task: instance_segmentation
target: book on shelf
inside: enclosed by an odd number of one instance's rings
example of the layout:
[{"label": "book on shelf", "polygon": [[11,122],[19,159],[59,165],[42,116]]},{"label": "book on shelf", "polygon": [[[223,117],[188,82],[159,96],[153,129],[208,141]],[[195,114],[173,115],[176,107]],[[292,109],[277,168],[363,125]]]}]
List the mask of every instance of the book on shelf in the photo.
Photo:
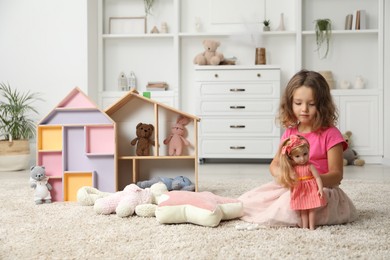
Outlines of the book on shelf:
[{"label": "book on shelf", "polygon": [[146,87],[147,90],[150,91],[164,91],[168,88],[168,84],[165,82],[148,82],[147,86]]},{"label": "book on shelf", "polygon": [[362,30],[367,29],[366,26],[366,15],[365,10],[359,10],[359,29]]},{"label": "book on shelf", "polygon": [[366,14],[365,10],[355,10],[352,19],[352,29],[355,30],[359,30],[366,29]]},{"label": "book on shelf", "polygon": [[348,14],[346,17],[345,24],[345,30],[351,30],[352,28],[352,24],[353,16],[352,14]]}]

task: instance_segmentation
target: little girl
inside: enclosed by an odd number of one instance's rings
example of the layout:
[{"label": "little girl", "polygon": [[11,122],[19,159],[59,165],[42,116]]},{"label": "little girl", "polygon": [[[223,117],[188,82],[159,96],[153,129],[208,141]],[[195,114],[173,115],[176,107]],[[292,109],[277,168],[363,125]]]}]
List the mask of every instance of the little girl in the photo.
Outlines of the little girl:
[{"label": "little girl", "polygon": [[305,228],[315,229],[315,210],[313,209],[326,205],[326,200],[323,196],[323,186],[322,181],[317,171],[313,165],[309,163],[309,151],[310,145],[304,137],[297,135],[292,135],[282,143],[280,155],[280,170],[279,183],[286,187],[291,189],[291,199],[290,203],[291,209],[299,211],[302,221],[302,227]]},{"label": "little girl", "polygon": [[[357,216],[356,209],[350,199],[338,186],[343,178],[343,152],[348,146],[339,130],[335,127],[338,117],[336,108],[331,95],[329,87],[326,81],[318,72],[303,70],[293,76],[286,87],[280,103],[278,118],[280,124],[286,129],[281,139],[284,140],[292,135],[304,136],[310,145],[309,160],[319,172],[324,187],[324,196],[327,200],[327,205],[316,209],[315,225],[326,225],[347,223],[355,220]],[[271,182],[251,190],[239,197],[244,207],[244,215],[241,219],[248,222],[274,226],[302,226],[302,221],[298,213],[290,208],[290,190],[279,183],[281,177],[280,148],[270,164],[270,172],[276,181]]]}]

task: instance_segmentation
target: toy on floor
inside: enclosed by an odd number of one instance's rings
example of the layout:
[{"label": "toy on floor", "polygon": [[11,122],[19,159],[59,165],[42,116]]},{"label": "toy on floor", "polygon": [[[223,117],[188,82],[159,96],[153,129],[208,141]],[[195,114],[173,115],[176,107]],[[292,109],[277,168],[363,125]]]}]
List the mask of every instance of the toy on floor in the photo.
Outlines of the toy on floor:
[{"label": "toy on floor", "polygon": [[164,183],[169,191],[174,190],[176,190],[195,191],[195,186],[190,179],[184,176],[178,176],[174,178],[162,177],[153,177],[153,178],[149,180],[141,181],[137,182],[137,185],[141,188],[146,188],[150,187],[154,184],[160,182]]},{"label": "toy on floor", "polygon": [[154,125],[150,124],[139,123],[136,127],[136,133],[137,137],[131,141],[131,145],[136,145],[136,155],[139,156],[149,156],[150,154],[150,145],[156,145],[153,143],[155,142],[150,139],[154,130]]},{"label": "toy on floor", "polygon": [[[125,190],[114,193],[102,198],[96,199],[94,206],[94,211],[98,214],[102,214],[106,215],[110,214],[115,213],[120,217],[127,217],[133,215],[135,211],[137,215],[147,217],[154,216],[155,208],[156,208],[157,198],[163,193],[168,191],[163,183],[159,183],[149,188],[143,189],[134,184],[127,185],[124,189]],[[142,207],[138,207],[142,205]]]},{"label": "toy on floor", "polygon": [[343,162],[344,166],[349,165],[362,166],[366,163],[365,162],[363,159],[359,159],[358,156],[357,152],[351,148],[351,139],[352,133],[351,131],[347,131],[343,134],[344,140],[348,143],[348,147],[343,153]]},{"label": "toy on floor", "polygon": [[93,206],[95,203],[97,199],[109,196],[110,195],[112,195],[112,193],[104,192],[102,192],[95,188],[90,186],[84,186],[79,189],[77,193],[77,201],[80,205],[85,206]]},{"label": "toy on floor", "polygon": [[209,40],[205,40],[204,39],[203,44],[205,51],[195,56],[194,60],[194,64],[203,65],[219,65],[224,59],[224,58],[223,54],[216,51],[219,46],[220,46],[220,42],[219,41]]},{"label": "toy on floor", "polygon": [[207,191],[203,192],[171,191],[161,195],[156,211],[156,217],[159,223],[164,224],[169,224],[190,223],[203,226],[214,227],[218,226],[221,220],[229,220],[241,217],[243,214],[243,203],[236,199],[228,198],[219,196]]},{"label": "toy on floor", "polygon": [[178,156],[182,155],[183,148],[183,144],[184,145],[188,146],[190,144],[188,140],[184,137],[186,129],[185,130],[185,125],[186,125],[190,122],[189,118],[182,116],[178,116],[176,124],[172,127],[171,134],[162,142],[166,145],[168,145],[168,154],[171,156]]},{"label": "toy on floor", "polygon": [[34,194],[34,198],[35,204],[42,204],[43,202],[47,203],[51,203],[51,195],[50,190],[52,190],[52,186],[48,183],[49,177],[46,176],[45,166],[32,166],[30,169],[30,187],[34,189],[35,190]]}]

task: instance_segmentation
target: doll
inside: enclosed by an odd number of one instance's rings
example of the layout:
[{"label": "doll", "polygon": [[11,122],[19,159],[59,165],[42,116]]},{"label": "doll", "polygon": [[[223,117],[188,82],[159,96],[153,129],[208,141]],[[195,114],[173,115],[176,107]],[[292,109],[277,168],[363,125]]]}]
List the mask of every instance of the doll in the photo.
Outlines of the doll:
[{"label": "doll", "polygon": [[307,140],[303,136],[297,135],[292,135],[282,142],[280,154],[280,169],[279,182],[286,187],[291,189],[291,196],[290,205],[293,210],[298,210],[300,214],[303,228],[315,229],[315,209],[326,205],[326,200],[324,197],[322,181],[317,170],[313,165],[309,163],[309,158],[310,146]]}]

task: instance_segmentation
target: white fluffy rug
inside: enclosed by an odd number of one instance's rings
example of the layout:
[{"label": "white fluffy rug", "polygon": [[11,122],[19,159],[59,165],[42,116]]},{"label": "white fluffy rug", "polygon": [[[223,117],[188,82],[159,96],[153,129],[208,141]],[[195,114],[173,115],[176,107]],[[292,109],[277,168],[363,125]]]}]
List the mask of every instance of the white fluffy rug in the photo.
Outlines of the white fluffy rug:
[{"label": "white fluffy rug", "polygon": [[[29,187],[27,172],[16,172],[12,173],[0,173],[1,186],[0,191],[1,209],[0,216],[1,221],[0,232],[0,259],[298,259],[390,259],[390,183],[380,183],[344,180],[342,187],[355,203],[359,214],[358,220],[352,224],[333,226],[324,226],[312,231],[295,228],[262,228],[252,231],[235,230],[235,226],[242,221],[236,220],[223,222],[216,228],[203,227],[190,224],[170,225],[161,225],[153,218],[130,217],[122,219],[114,215],[106,216],[96,215],[91,207],[80,206],[76,203],[56,203],[45,205],[34,205],[32,193]],[[200,183],[200,190],[207,190],[223,196],[236,197],[259,184],[244,180],[239,186],[230,180],[217,183]]]}]

